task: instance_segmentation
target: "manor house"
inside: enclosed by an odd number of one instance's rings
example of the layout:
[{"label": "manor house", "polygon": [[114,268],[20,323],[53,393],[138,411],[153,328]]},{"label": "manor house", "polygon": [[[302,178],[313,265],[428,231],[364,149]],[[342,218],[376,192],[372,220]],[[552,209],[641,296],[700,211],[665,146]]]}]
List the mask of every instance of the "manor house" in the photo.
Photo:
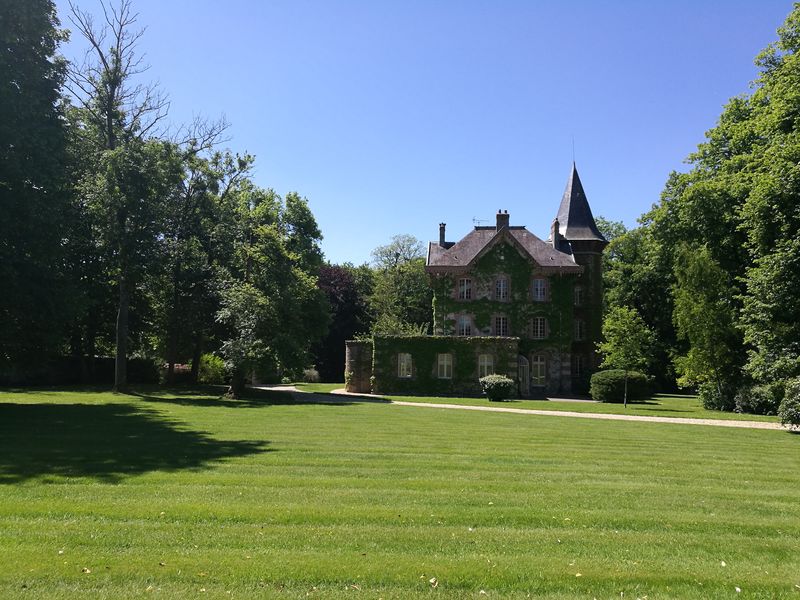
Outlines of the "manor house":
[{"label": "manor house", "polygon": [[586,392],[589,374],[599,365],[595,347],[601,336],[602,300],[602,253],[607,242],[598,229],[574,164],[548,240],[542,240],[521,225],[513,225],[508,211],[498,211],[495,226],[477,226],[459,241],[447,241],[445,223],[439,224],[439,240],[429,244],[426,265],[434,293],[433,336],[377,336],[370,342],[347,342],[345,377],[348,391],[359,392],[452,395],[480,395],[479,377],[492,373],[504,374],[517,381],[521,397]]}]

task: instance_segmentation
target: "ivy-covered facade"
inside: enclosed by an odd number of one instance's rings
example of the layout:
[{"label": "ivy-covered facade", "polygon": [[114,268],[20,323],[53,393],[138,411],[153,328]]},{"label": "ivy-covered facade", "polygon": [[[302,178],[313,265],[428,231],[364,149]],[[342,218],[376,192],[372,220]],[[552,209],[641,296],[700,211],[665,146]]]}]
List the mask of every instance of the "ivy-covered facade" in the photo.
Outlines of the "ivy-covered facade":
[{"label": "ivy-covered facade", "polygon": [[491,372],[506,375],[517,381],[521,396],[579,393],[586,390],[590,373],[597,367],[596,342],[600,340],[602,301],[602,252],[607,242],[598,231],[574,165],[548,240],[540,239],[522,226],[511,225],[508,212],[498,211],[495,226],[477,226],[458,242],[447,242],[445,224],[440,224],[439,241],[429,243],[426,267],[433,289],[434,319],[432,336],[404,337],[377,337],[367,345],[348,345],[346,376],[348,390],[359,392],[427,394],[442,395],[479,393],[478,378]]}]

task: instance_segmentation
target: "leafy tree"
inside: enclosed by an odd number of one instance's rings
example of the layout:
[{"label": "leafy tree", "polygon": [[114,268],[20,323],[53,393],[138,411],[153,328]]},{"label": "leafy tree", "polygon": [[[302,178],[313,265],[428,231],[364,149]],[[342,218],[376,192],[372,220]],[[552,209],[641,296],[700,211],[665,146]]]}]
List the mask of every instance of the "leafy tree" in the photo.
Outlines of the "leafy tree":
[{"label": "leafy tree", "polygon": [[623,235],[628,231],[623,222],[609,220],[601,216],[595,217],[595,222],[599,230],[606,240],[610,242]]},{"label": "leafy tree", "polygon": [[679,383],[684,386],[693,386],[706,383],[712,383],[716,389],[715,397],[720,398],[724,405],[732,405],[735,386],[740,381],[740,367],[742,363],[742,337],[735,325],[736,313],[735,297],[738,290],[731,284],[730,277],[713,258],[707,246],[696,248],[683,244],[678,251],[675,269],[676,281],[673,287],[674,309],[674,319],[679,337],[689,343],[688,353],[675,358],[677,370],[680,375]]},{"label": "leafy tree", "polygon": [[376,248],[372,252],[372,263],[376,269],[387,269],[419,259],[424,258],[425,254],[424,246],[422,242],[413,236],[408,234],[400,234],[392,237],[390,243]]},{"label": "leafy tree", "polygon": [[[316,273],[305,269],[309,263],[309,257],[289,249],[297,239],[292,237],[296,230],[287,225],[286,206],[274,191],[261,189],[245,178],[226,199],[227,235],[232,241],[229,260],[222,268],[224,274],[221,287],[222,307],[217,317],[224,328],[221,351],[233,376],[230,394],[235,397],[240,395],[248,375],[295,374],[308,365],[310,345],[324,335],[328,322],[328,308],[323,294],[318,287]],[[316,227],[315,223],[307,221],[308,232]],[[315,246],[312,239],[307,247]]]},{"label": "leafy tree", "polygon": [[64,259],[62,241],[69,236],[65,227],[68,205],[65,191],[66,135],[60,89],[65,73],[65,63],[57,54],[58,46],[65,38],[51,0],[0,0],[0,106],[3,110],[0,123],[0,275],[4,288],[0,298],[0,363],[31,361],[58,350],[65,332],[63,325],[69,318],[68,304],[63,303],[65,284],[61,264]]},{"label": "leafy tree", "polygon": [[628,379],[628,372],[633,371],[644,371],[649,363],[654,337],[652,332],[634,309],[623,307],[616,307],[608,312],[603,321],[603,333],[604,341],[598,344],[598,350],[603,356],[601,367],[624,370],[625,376],[624,403],[627,407]]},{"label": "leafy tree", "polygon": [[373,290],[369,301],[372,320],[372,333],[385,334],[423,334],[427,332],[432,321],[432,292],[425,266],[423,244],[415,237],[405,234],[394,236],[389,244],[376,248],[372,254],[375,269]]},{"label": "leafy tree", "polygon": [[346,263],[342,265],[327,264],[320,269],[318,285],[325,295],[330,306],[331,322],[327,335],[314,349],[316,365],[323,381],[341,381],[345,358],[345,342],[369,331],[370,325],[368,307],[368,298],[371,292],[373,273],[366,265],[359,267]]},{"label": "leafy tree", "polygon": [[[115,390],[124,390],[127,385],[127,363],[131,298],[141,277],[143,265],[153,257],[136,243],[158,233],[155,219],[163,217],[162,207],[156,206],[169,195],[168,187],[177,185],[179,174],[175,149],[164,143],[159,151],[149,139],[165,117],[168,103],[156,87],[137,85],[133,79],[145,69],[136,48],[144,30],[135,31],[137,16],[133,11],[130,0],[122,0],[117,8],[103,5],[104,22],[98,26],[90,13],[82,11],[72,3],[70,20],[89,45],[85,61],[79,66],[72,66],[68,72],[67,87],[81,107],[79,131],[94,148],[97,171],[87,174],[81,188],[93,196],[92,205],[106,217],[95,221],[115,260],[112,269],[117,289],[117,299]],[[152,161],[158,154],[171,164],[158,166]],[[173,181],[165,182],[162,176],[172,172]],[[145,173],[142,168],[154,169],[161,172]],[[148,178],[155,174],[154,185],[149,185]]]}]

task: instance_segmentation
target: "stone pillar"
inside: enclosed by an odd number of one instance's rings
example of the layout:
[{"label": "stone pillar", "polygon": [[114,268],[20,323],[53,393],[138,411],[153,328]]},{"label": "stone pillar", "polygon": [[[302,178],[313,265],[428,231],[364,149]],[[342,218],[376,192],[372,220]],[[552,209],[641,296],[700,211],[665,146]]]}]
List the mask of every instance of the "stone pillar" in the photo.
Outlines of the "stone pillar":
[{"label": "stone pillar", "polygon": [[373,346],[371,341],[358,341],[346,340],[345,377],[346,391],[354,393],[371,393],[372,362],[373,360]]}]

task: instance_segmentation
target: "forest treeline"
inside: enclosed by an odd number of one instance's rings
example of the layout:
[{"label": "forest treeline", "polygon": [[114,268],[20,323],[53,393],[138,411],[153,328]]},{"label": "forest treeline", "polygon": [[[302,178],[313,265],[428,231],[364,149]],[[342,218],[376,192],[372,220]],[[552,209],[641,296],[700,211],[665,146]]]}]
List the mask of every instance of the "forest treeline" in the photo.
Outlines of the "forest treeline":
[{"label": "forest treeline", "polygon": [[53,377],[53,363],[67,364],[78,381],[98,380],[96,356],[115,356],[114,379],[117,390],[126,388],[128,356],[165,363],[167,380],[173,379],[175,365],[191,363],[195,380],[203,353],[216,352],[227,364],[235,395],[252,372],[271,374],[293,373],[310,363],[310,344],[324,334],[329,318],[327,302],[316,281],[323,260],[318,227],[305,199],[295,192],[281,196],[252,182],[253,156],[223,150],[227,123],[200,119],[180,127],[168,122],[168,102],[160,89],[142,83],[141,31],[130,1],[105,6],[101,20],[73,5],[68,16],[73,36],[81,36],[89,49],[82,64],[68,64],[57,51],[65,35],[51,0],[1,0],[0,9],[3,50],[0,54],[0,170],[0,275],[4,288],[0,298],[0,376],[9,381],[28,381]]},{"label": "forest treeline", "polygon": [[731,99],[697,151],[688,157],[689,172],[670,174],[659,202],[640,218],[639,226],[627,232],[616,223],[605,256],[606,309],[623,306],[635,309],[656,336],[648,358],[649,368],[664,389],[677,385],[697,389],[706,407],[749,412],[775,412],[787,381],[800,375],[800,55],[800,7],[798,3],[778,31],[778,39],[755,58],[760,71],[749,92]]},{"label": "forest treeline", "polygon": [[[424,249],[417,239],[401,234],[374,251],[370,265],[327,264],[319,247],[322,235],[305,199],[295,192],[280,196],[253,183],[253,156],[225,150],[227,123],[202,119],[182,126],[169,123],[162,91],[142,83],[141,34],[130,0],[107,6],[102,19],[95,20],[76,6],[67,17],[72,36],[81,36],[88,46],[87,61],[72,65],[58,55],[65,36],[52,0],[0,0],[3,51],[0,55],[0,278],[0,380],[33,378],[54,360],[69,357],[77,379],[93,381],[94,357],[116,357],[114,377],[118,388],[126,387],[128,356],[164,365],[164,378],[174,379],[175,365],[191,365],[190,378],[195,381],[204,355],[223,359],[236,394],[249,375],[294,378],[315,365],[324,380],[342,380],[345,339],[377,333],[425,333],[431,323],[431,292],[424,270]],[[662,389],[696,388],[708,407],[760,411],[780,398],[785,381],[800,375],[800,86],[800,8],[796,5],[772,43],[756,58],[760,73],[749,92],[732,99],[689,161],[689,170],[670,174],[660,200],[628,231],[619,223],[597,220],[611,242],[605,252],[605,309],[632,308],[654,335],[644,361]]]}]

